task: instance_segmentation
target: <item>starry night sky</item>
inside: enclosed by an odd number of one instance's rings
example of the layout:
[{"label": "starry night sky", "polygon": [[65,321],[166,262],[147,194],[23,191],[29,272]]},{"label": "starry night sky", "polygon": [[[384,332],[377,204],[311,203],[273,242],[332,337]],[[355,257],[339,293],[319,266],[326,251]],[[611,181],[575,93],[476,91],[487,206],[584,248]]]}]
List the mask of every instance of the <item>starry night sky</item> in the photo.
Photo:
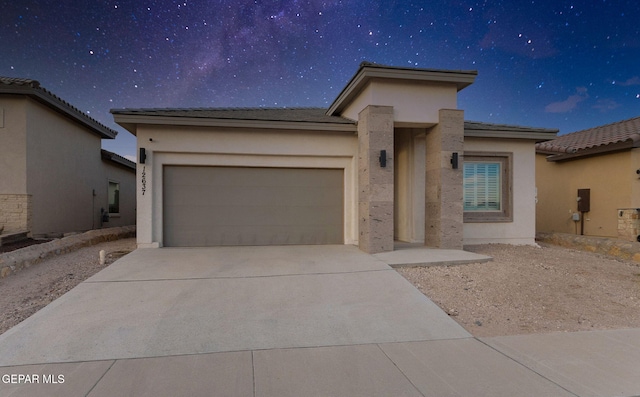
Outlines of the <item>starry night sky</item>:
[{"label": "starry night sky", "polygon": [[135,138],[113,122],[110,108],[139,107],[328,107],[364,60],[387,65],[442,69],[478,70],[477,82],[459,93],[459,104],[467,120],[555,128],[567,133],[640,115],[640,3],[636,0],[577,0],[493,1],[435,0],[431,1],[297,0],[258,1],[246,0],[195,1],[147,0],[126,1],[46,0],[0,0],[0,75],[40,80],[42,86],[120,133],[115,141],[103,141],[104,148],[126,156],[135,156]]}]

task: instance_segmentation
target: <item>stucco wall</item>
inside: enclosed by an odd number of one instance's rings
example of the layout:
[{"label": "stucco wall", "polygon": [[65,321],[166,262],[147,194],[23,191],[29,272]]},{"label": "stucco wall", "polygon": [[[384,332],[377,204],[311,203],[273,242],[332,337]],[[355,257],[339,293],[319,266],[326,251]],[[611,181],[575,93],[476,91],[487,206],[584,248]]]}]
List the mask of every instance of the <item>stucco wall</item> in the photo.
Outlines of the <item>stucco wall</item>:
[{"label": "stucco wall", "polygon": [[147,158],[145,164],[138,164],[137,179],[137,228],[138,246],[143,247],[162,246],[162,207],[162,169],[164,165],[237,166],[327,168],[344,168],[345,195],[344,193],[345,244],[357,244],[357,162],[358,142],[355,133],[296,131],[232,129],[199,127],[182,127],[138,125],[137,136],[138,147],[146,148]]},{"label": "stucco wall", "polygon": [[3,111],[3,121],[0,128],[0,194],[27,194],[26,177],[27,168],[26,163],[26,113],[27,101],[25,98],[4,96],[0,98],[0,107]]},{"label": "stucco wall", "polygon": [[394,240],[413,243],[425,243],[425,220],[426,206],[425,202],[426,170],[426,128],[396,128],[395,133],[395,179],[394,184],[395,188],[394,197]]},{"label": "stucco wall", "polygon": [[439,123],[439,109],[457,109],[457,88],[455,84],[441,84],[429,82],[415,82],[387,81],[374,79],[367,85],[363,91],[343,112],[342,116],[354,120],[358,120],[358,113],[368,105],[393,106],[395,127],[404,127],[433,125]]},{"label": "stucco wall", "polygon": [[572,214],[577,211],[577,189],[590,189],[591,211],[585,214],[584,227],[584,235],[617,237],[618,209],[640,207],[640,201],[632,199],[640,192],[640,180],[635,170],[640,168],[640,158],[636,150],[627,151],[561,162],[548,162],[545,155],[540,154],[536,155],[538,197],[536,229],[540,232],[548,232],[580,234],[580,223],[572,221]]},{"label": "stucco wall", "polygon": [[[76,124],[69,121],[50,109],[33,100],[29,100],[30,104],[27,110],[27,127],[28,131],[27,142],[27,190],[32,196],[33,212],[33,223],[31,233],[35,235],[57,234],[74,231],[84,231],[99,227],[99,209],[105,204],[101,201],[106,195],[106,185],[100,171],[102,167],[100,149],[101,141],[99,136],[88,132]],[[95,188],[96,197],[92,196]]]},{"label": "stucco wall", "polygon": [[[135,225],[136,221],[136,188],[135,171],[129,169],[105,160],[102,163],[104,173],[103,180],[107,187],[109,181],[118,182],[120,189],[119,196],[120,212],[117,216],[111,215],[108,223],[104,223],[102,227],[114,227]],[[108,198],[104,205],[108,206]]]},{"label": "stucco wall", "polygon": [[[101,138],[33,99],[23,96],[3,96],[0,100],[3,120],[0,126],[0,226],[4,225],[4,232],[14,232],[29,231],[34,236],[59,235],[64,233],[83,231],[101,227],[100,208],[108,208],[107,188],[109,175],[116,175],[123,191],[123,212],[120,218],[104,227],[135,224],[135,173],[125,171],[119,166],[108,166],[101,158]],[[125,194],[124,187],[130,192]]]},{"label": "stucco wall", "polygon": [[26,178],[26,107],[27,103],[26,99],[17,97],[1,97],[0,106],[2,119],[0,123],[0,228],[4,229],[3,233],[14,233],[28,230],[31,217],[29,204],[31,199],[27,193]]},{"label": "stucco wall", "polygon": [[[27,132],[26,146],[26,189],[31,199],[31,215],[32,223],[29,229],[34,236],[55,235],[71,232],[78,232],[103,227],[130,225],[135,223],[135,174],[118,166],[107,164],[101,157],[101,138],[36,101],[27,98],[25,123]],[[103,225],[100,218],[100,208],[108,209],[108,181],[111,176],[121,184],[121,217]]]},{"label": "stucco wall", "polygon": [[469,245],[491,243],[525,244],[535,244],[535,199],[536,195],[535,182],[535,150],[533,141],[519,140],[508,140],[473,138],[465,138],[464,151],[507,152],[513,153],[512,185],[513,217],[513,222],[481,223],[464,223],[464,244]]}]

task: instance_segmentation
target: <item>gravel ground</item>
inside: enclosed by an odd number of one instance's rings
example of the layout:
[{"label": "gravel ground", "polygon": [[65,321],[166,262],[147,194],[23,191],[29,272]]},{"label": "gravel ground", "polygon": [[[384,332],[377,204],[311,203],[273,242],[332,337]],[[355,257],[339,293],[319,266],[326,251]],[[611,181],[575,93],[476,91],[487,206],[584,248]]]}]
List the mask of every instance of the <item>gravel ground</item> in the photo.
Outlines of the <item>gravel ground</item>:
[{"label": "gravel ground", "polygon": [[577,251],[545,244],[539,247],[491,244],[471,247],[467,250],[494,257],[492,262],[465,265],[421,268],[401,268],[397,270],[474,336],[480,337],[548,332],[624,328],[640,328],[640,264],[592,253]]},{"label": "gravel ground", "polygon": [[[640,327],[640,264],[604,256],[547,245],[540,247],[497,245],[482,245],[467,248],[472,251],[494,257],[492,262],[466,265],[416,268],[401,268],[397,270],[471,333],[478,337],[530,333]],[[103,248],[107,253],[107,265],[136,248],[135,238],[104,243],[52,258],[0,280],[0,334],[22,321],[104,267],[99,264],[98,254]]]},{"label": "gravel ground", "polygon": [[[66,254],[50,258],[42,262],[0,280],[0,307],[2,311],[0,318],[0,334],[27,318],[86,279],[101,270],[107,265],[135,249],[136,245],[136,238],[129,238],[99,244]],[[99,251],[104,249],[107,254],[105,266],[100,266],[99,261]]]}]

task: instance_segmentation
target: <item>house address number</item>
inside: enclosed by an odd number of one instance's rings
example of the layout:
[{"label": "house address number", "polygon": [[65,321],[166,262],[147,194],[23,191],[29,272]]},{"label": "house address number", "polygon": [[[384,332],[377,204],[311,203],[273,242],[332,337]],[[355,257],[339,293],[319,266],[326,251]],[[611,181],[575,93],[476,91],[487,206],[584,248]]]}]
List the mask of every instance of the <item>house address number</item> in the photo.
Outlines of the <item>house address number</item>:
[{"label": "house address number", "polygon": [[145,195],[146,189],[146,166],[143,166],[142,172],[141,175],[141,187],[142,195]]}]

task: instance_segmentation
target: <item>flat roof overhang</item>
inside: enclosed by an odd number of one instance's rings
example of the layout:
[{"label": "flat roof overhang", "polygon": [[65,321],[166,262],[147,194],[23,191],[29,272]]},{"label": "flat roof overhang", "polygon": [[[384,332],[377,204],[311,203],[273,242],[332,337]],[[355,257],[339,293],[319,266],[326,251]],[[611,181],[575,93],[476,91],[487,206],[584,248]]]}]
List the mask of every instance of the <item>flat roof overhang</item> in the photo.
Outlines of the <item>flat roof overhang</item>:
[{"label": "flat roof overhang", "polygon": [[148,125],[165,125],[232,128],[267,129],[319,131],[331,131],[340,132],[357,133],[356,124],[294,121],[279,121],[218,118],[200,118],[138,115],[124,114],[119,114],[114,112],[114,121],[136,136],[136,126],[141,124]]},{"label": "flat roof overhang", "polygon": [[372,79],[399,80],[421,82],[429,82],[449,84],[455,84],[458,92],[473,83],[478,73],[477,71],[425,69],[394,67],[363,62],[358,70],[327,110],[327,115],[339,115],[360,93],[369,83]]}]

